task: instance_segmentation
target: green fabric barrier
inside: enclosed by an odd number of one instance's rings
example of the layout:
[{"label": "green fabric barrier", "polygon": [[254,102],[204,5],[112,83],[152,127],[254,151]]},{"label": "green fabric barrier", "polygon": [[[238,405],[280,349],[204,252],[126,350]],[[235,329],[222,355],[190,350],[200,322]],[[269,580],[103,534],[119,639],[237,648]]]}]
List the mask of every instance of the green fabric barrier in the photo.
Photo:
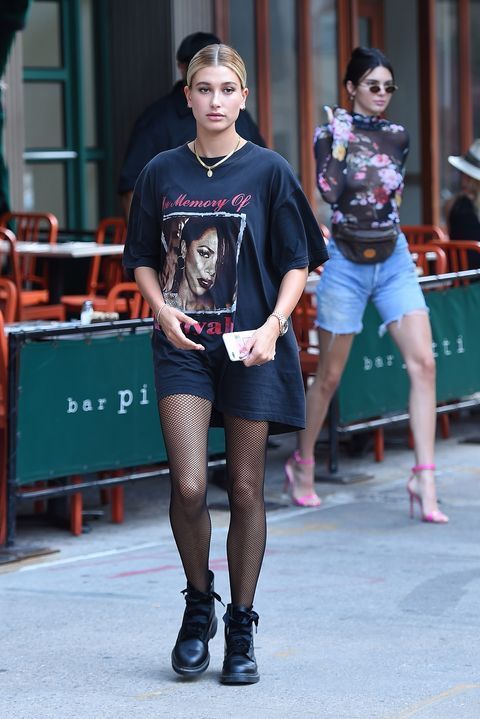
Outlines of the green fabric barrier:
[{"label": "green fabric barrier", "polygon": [[[166,461],[166,452],[161,433],[154,384],[150,338],[149,332],[105,337],[89,336],[27,343],[21,346],[20,364],[15,482],[19,485],[74,474],[116,469]],[[209,455],[224,453],[224,434],[222,429],[211,429],[209,439]]]},{"label": "green fabric barrier", "polygon": [[[378,335],[378,328],[381,323],[380,317],[373,306],[368,305],[364,318],[364,330],[355,338],[339,390],[339,424],[345,424],[407,410],[409,381],[403,361],[399,352],[388,333],[381,339]],[[480,391],[480,335],[478,328],[480,313],[480,282],[468,286],[437,291],[429,291],[425,295],[430,314],[437,370],[437,402],[445,402],[458,399]]]}]

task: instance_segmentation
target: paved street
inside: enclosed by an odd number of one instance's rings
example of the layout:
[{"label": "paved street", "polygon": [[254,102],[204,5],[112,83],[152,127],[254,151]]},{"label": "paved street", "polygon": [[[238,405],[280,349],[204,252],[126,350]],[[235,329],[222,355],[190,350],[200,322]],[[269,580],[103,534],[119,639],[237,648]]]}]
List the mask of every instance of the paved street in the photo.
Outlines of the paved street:
[{"label": "paved street", "polygon": [[[280,448],[270,449],[266,491],[268,502],[268,547],[254,608],[261,616],[255,643],[261,678],[259,685],[226,688],[218,683],[223,651],[221,628],[211,644],[211,668],[197,681],[185,681],[171,672],[170,655],[182,615],[184,579],[168,524],[166,480],[126,488],[126,522],[116,527],[105,518],[90,521],[91,531],[78,538],[29,517],[19,521],[18,542],[44,545],[58,551],[41,558],[2,567],[0,575],[1,646],[0,673],[0,715],[9,719],[146,719],[162,717],[196,719],[312,717],[324,719],[478,719],[480,712],[479,596],[480,592],[480,445],[459,443],[459,439],[480,433],[480,414],[452,422],[453,438],[437,441],[438,486],[443,509],[451,518],[449,526],[433,526],[409,519],[405,482],[412,459],[404,430],[398,430],[387,445],[385,462],[376,465],[371,452],[360,458],[341,457],[341,470],[371,473],[372,479],[353,484],[317,483],[324,502],[319,510],[290,507],[281,494],[283,461],[292,449],[293,437],[284,437]],[[225,543],[227,517],[224,492],[213,486],[210,493],[214,525],[211,566],[216,576],[216,590],[228,601]]]}]

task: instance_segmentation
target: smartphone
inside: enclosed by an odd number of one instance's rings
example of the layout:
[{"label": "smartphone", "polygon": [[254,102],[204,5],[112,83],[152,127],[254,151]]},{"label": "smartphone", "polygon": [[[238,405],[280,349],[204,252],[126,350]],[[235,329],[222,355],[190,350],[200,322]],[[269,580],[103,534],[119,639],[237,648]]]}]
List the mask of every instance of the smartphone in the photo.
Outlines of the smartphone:
[{"label": "smartphone", "polygon": [[230,360],[235,361],[240,361],[246,358],[248,354],[248,351],[245,345],[246,340],[250,339],[255,334],[255,330],[248,330],[246,331],[231,332],[223,334],[223,340]]}]

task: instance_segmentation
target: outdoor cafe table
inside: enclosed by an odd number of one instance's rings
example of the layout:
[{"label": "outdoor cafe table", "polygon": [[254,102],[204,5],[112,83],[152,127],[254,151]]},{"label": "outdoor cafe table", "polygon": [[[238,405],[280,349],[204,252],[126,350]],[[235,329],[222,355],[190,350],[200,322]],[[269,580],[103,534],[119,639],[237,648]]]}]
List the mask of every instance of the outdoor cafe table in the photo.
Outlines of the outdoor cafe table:
[{"label": "outdoor cafe table", "polygon": [[[93,242],[73,242],[54,243],[17,241],[16,244],[17,253],[21,255],[32,255],[42,257],[65,258],[90,258],[96,256],[114,256],[122,254],[124,246],[116,244],[105,244]],[[9,248],[9,243],[4,240],[0,240],[0,249],[7,252]]]},{"label": "outdoor cafe table", "polygon": [[[15,245],[18,254],[23,256],[28,255],[45,258],[51,260],[50,283],[50,303],[55,304],[59,303],[63,294],[64,262],[69,259],[76,259],[91,258],[97,256],[116,256],[120,258],[123,253],[124,246],[117,244],[105,244],[88,241],[75,241],[54,243],[17,241]],[[0,239],[0,251],[9,252],[9,242]]]}]

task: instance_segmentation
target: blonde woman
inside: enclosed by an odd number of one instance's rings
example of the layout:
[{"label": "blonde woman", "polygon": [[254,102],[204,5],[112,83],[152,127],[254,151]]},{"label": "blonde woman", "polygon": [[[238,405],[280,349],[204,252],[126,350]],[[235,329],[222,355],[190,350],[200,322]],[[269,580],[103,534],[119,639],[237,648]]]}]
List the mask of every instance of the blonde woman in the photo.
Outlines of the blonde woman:
[{"label": "blonde woman", "polygon": [[[266,525],[263,491],[267,434],[304,427],[304,398],[296,341],[287,321],[304,288],[309,269],[326,260],[324,241],[307,201],[289,165],[278,154],[245,141],[236,131],[235,123],[248,97],[245,66],[237,52],[226,45],[210,45],[198,52],[189,65],[185,90],[186,100],[196,120],[196,136],[185,146],[159,154],[145,167],[137,183],[132,201],[124,263],[131,269],[156,318],[153,340],[155,376],[161,423],[169,460],[171,483],[170,520],[186,576],[186,610],[172,655],[172,668],[183,676],[196,676],[207,669],[209,662],[208,642],[216,633],[214,577],[209,568],[211,525],[206,499],[207,432],[210,425],[219,421],[225,428],[230,517],[227,551],[231,597],[225,616],[225,655],[221,677],[222,683],[247,684],[260,680],[253,645],[252,625],[259,622],[252,605],[265,549]],[[186,230],[196,217],[210,229],[194,247],[206,255],[190,275],[189,284],[211,293],[221,287],[216,300],[202,305],[188,291],[171,303],[161,278],[169,247],[162,226],[173,221]],[[221,337],[231,330],[255,330],[243,361],[230,361]],[[187,243],[179,245],[180,268],[188,262]],[[209,260],[212,266],[208,279],[203,267]],[[223,238],[221,257],[217,240]]]}]

